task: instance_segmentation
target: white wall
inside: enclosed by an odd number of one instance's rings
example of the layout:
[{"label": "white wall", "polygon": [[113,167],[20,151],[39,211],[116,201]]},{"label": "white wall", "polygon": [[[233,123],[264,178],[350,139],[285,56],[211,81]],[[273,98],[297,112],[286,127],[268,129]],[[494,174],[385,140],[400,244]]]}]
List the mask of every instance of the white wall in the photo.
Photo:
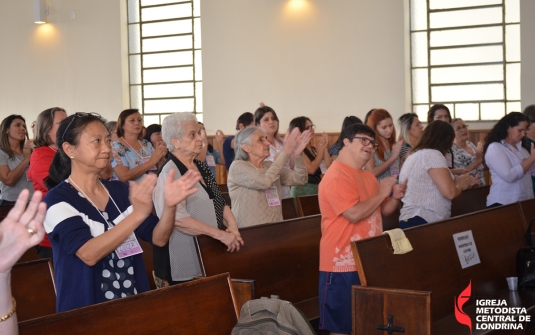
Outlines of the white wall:
[{"label": "white wall", "polygon": [[[11,113],[21,114],[26,117],[28,123],[34,120],[39,112],[49,107],[58,106],[66,108],[69,113],[82,111],[100,113],[106,117],[116,117],[123,107],[121,44],[121,11],[120,0],[47,0],[49,8],[48,24],[38,25],[33,23],[33,0],[0,0],[0,113],[2,119]],[[76,18],[70,19],[71,10],[75,10]]]},{"label": "white wall", "polygon": [[[318,130],[339,131],[343,117],[352,113],[362,117],[371,107],[384,107],[396,117],[407,111],[409,86],[407,82],[406,11],[407,0],[305,0],[310,6],[299,11],[291,11],[287,7],[293,0],[202,0],[204,117],[209,133],[221,128],[228,134],[233,133],[236,116],[246,111],[253,112],[261,100],[270,105],[280,114],[282,130],[294,116],[307,115],[318,125]],[[125,42],[124,0],[47,0],[50,10],[48,24],[40,26],[33,23],[33,0],[0,0],[0,119],[12,113],[21,113],[30,122],[44,109],[53,106],[64,106],[70,113],[80,111],[97,112],[113,120],[122,109],[128,107],[127,77],[128,73]],[[535,21],[531,19],[535,12],[535,1],[521,0],[522,76],[522,107],[534,103],[533,88],[535,84]],[[489,123],[477,123],[472,128],[490,128]],[[70,19],[70,10],[76,10],[76,19]]]},{"label": "white wall", "polygon": [[202,0],[201,8],[202,24],[204,119],[209,132],[215,128],[233,132],[236,119],[240,114],[247,111],[254,112],[261,100],[275,109],[281,121],[281,130],[285,129],[292,118],[301,115],[309,116],[321,131],[339,131],[344,117],[348,115],[356,115],[363,118],[367,111],[374,107],[384,107],[397,117],[405,112],[404,3],[398,0],[307,0],[309,7],[293,11],[288,8],[292,1],[274,0]]}]

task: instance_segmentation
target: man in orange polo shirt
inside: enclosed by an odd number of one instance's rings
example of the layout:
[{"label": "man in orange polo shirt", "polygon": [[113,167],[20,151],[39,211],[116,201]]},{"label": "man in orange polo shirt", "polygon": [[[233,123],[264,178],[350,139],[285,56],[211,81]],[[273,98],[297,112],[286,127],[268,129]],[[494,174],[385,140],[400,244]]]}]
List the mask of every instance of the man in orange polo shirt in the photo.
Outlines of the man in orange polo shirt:
[{"label": "man in orange polo shirt", "polygon": [[374,132],[369,126],[354,124],[344,129],[339,137],[340,154],[327,171],[319,186],[319,203],[322,216],[320,250],[320,275],[319,288],[320,310],[320,329],[327,330],[334,334],[349,334],[351,330],[351,285],[360,285],[352,252],[350,242],[382,234],[382,215],[388,215],[394,212],[406,189],[406,183],[398,185],[395,177],[384,178],[379,184],[373,173],[362,169],[372,156],[377,146]]}]

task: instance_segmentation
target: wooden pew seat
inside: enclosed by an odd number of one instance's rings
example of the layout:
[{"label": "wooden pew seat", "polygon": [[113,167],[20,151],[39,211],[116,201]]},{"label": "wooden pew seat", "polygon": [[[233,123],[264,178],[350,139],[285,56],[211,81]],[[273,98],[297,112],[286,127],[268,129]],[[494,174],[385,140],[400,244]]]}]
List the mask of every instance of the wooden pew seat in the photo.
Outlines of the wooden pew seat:
[{"label": "wooden pew seat", "polygon": [[17,315],[18,321],[22,321],[49,315],[56,313],[56,295],[52,265],[49,259],[45,259],[15,264],[12,270],[12,276],[11,281],[12,289],[12,293],[17,302]]},{"label": "wooden pew seat", "polygon": [[[351,243],[362,286],[353,292],[354,300],[354,334],[371,334],[377,325],[386,324],[386,314],[393,314],[396,325],[403,326],[408,334],[429,334],[432,328],[434,334],[448,334],[447,327],[458,327],[454,317],[453,300],[472,282],[472,296],[491,296],[508,289],[505,278],[516,275],[516,252],[525,245],[525,235],[524,221],[518,204],[511,204],[405,230],[405,234],[412,245],[414,251],[394,256],[389,236],[384,235]],[[462,269],[452,234],[468,231],[472,232],[481,263]],[[414,304],[409,310],[398,297],[401,293],[414,295]],[[452,322],[437,326],[438,321],[448,317]],[[447,329],[443,332],[437,333],[438,328]],[[421,326],[425,325],[425,332],[421,332]],[[460,334],[454,331],[449,334]]]},{"label": "wooden pew seat", "polygon": [[231,288],[229,273],[201,279],[136,295],[49,316],[25,321],[19,323],[19,331],[21,335],[32,334],[47,335],[68,334],[72,335],[101,334],[125,335],[158,334],[205,334],[226,335],[230,334],[239,317],[234,294]]},{"label": "wooden pew seat", "polygon": [[232,278],[250,279],[255,281],[255,298],[266,297],[273,295],[279,295],[280,299],[287,300],[303,311],[308,318],[312,319],[318,317],[319,242],[321,234],[321,217],[318,215],[244,228],[240,231],[245,244],[238,252],[231,253],[226,251],[226,246],[215,239],[205,236],[197,236],[198,249],[204,274],[208,276],[223,272],[229,272]]}]

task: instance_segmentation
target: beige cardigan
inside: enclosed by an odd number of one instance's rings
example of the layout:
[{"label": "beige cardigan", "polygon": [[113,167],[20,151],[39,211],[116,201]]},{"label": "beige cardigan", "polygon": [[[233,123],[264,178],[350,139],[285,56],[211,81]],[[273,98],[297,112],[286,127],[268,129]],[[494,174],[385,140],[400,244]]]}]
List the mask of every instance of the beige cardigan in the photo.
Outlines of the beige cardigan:
[{"label": "beige cardigan", "polygon": [[298,158],[294,157],[295,166],[293,170],[283,167],[290,157],[287,153],[281,152],[275,162],[265,161],[262,163],[264,168],[258,169],[247,161],[239,160],[233,161],[228,173],[227,184],[231,201],[232,211],[237,221],[240,228],[266,223],[282,221],[283,219],[281,205],[269,207],[265,191],[275,184],[280,199],[281,195],[281,185],[288,186],[305,185],[308,181],[308,176],[304,161],[303,154]]}]

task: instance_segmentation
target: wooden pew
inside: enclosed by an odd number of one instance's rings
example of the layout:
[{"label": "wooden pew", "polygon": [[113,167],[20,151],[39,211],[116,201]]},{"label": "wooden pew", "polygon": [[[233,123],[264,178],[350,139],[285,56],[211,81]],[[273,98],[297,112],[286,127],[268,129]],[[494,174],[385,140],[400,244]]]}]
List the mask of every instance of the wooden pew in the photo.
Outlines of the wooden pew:
[{"label": "wooden pew", "polygon": [[300,216],[296,206],[294,198],[283,198],[281,202],[282,212],[284,221],[285,220],[294,219],[299,217]]},{"label": "wooden pew", "polygon": [[299,210],[302,216],[307,216],[321,214],[319,206],[318,195],[316,194],[314,195],[310,195],[297,197],[297,202]]},{"label": "wooden pew", "polygon": [[197,236],[197,245],[204,274],[208,276],[223,272],[229,272],[232,277],[255,280],[255,298],[266,297],[277,294],[281,299],[290,301],[297,307],[302,310],[309,319],[318,317],[319,242],[321,235],[321,217],[317,215],[279,222],[244,228],[240,231],[245,244],[238,252],[231,253],[226,251],[226,246],[220,242],[207,236]]},{"label": "wooden pew", "polygon": [[490,186],[484,186],[468,189],[462,192],[460,196],[452,200],[451,217],[467,214],[486,209],[486,200],[490,190]]},{"label": "wooden pew", "polygon": [[56,294],[53,276],[53,270],[51,262],[47,259],[15,264],[12,270],[12,276],[11,281],[13,297],[17,300],[17,315],[18,321],[23,321],[57,313],[56,312]]},{"label": "wooden pew", "polygon": [[235,301],[235,296],[230,284],[229,273],[201,279],[132,296],[53,315],[46,317],[29,320],[19,323],[19,330],[21,335],[32,334],[47,335],[68,334],[72,335],[101,334],[127,335],[156,334],[214,334],[229,335],[237,322],[239,315]]},{"label": "wooden pew", "polygon": [[532,220],[535,219],[535,199],[528,199],[530,200],[525,200],[518,203],[520,207],[522,214],[524,220],[526,230]]},{"label": "wooden pew", "polygon": [[220,192],[224,193],[222,192],[228,192],[227,184],[218,184],[218,187],[220,191]]},{"label": "wooden pew", "polygon": [[[389,237],[385,235],[358,241],[352,243],[353,253],[363,287],[354,287],[353,293],[354,329],[355,334],[371,334],[375,332],[378,325],[386,325],[388,313],[394,316],[394,325],[404,327],[407,334],[456,334],[468,334],[468,328],[458,323],[454,316],[454,297],[458,296],[472,281],[472,296],[491,297],[501,294],[508,294],[505,277],[516,276],[516,252],[525,245],[523,218],[518,204],[511,204],[409,229],[404,231],[414,250],[403,255],[394,255]],[[452,235],[469,230],[472,232],[481,263],[462,270]],[[535,291],[522,296],[523,303],[535,305]]]}]

